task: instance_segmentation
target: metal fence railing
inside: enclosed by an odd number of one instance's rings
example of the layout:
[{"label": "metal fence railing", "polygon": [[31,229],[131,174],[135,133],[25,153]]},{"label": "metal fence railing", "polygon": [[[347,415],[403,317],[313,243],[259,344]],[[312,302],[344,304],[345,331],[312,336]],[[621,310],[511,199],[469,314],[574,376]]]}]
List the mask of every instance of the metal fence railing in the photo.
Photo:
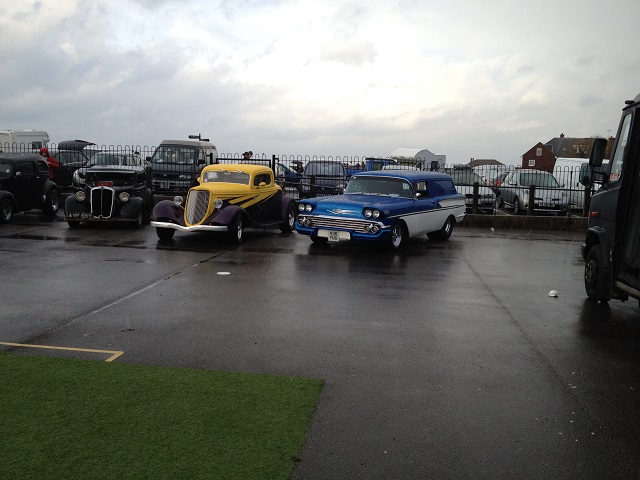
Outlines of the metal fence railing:
[{"label": "metal fence railing", "polygon": [[[345,186],[351,174],[365,170],[372,157],[358,156],[267,155],[257,154],[247,161],[238,153],[206,159],[206,163],[240,163],[244,162],[267,165],[273,169],[277,183],[283,187],[288,194],[296,198],[302,198],[340,193]],[[491,189],[496,196],[495,209],[482,209],[495,214],[501,211],[501,191],[510,186],[503,183],[506,176],[519,168],[512,165],[484,165],[475,167],[471,170],[480,177],[477,182],[457,186],[459,190],[467,195],[470,207],[477,205],[487,188]],[[593,190],[580,182],[580,166],[556,168],[552,173],[558,183],[557,191],[564,192],[568,200],[567,214],[583,216],[588,212],[588,206]],[[460,169],[470,169],[469,165],[449,165],[423,161],[419,159],[395,161],[387,157],[378,157],[375,169],[383,168],[383,164],[395,163],[389,168],[414,170],[420,168],[449,172]],[[81,151],[84,159],[90,158],[94,152],[103,151],[118,153],[137,153],[145,160],[150,160],[156,150],[156,146],[136,145],[88,145]],[[38,152],[33,143],[21,144],[0,144],[0,152]],[[163,167],[167,176],[184,176],[180,169],[185,166],[177,163],[173,172],[170,167]],[[181,191],[176,193],[185,194],[188,189],[189,182],[182,183]],[[57,144],[51,143],[47,146],[52,153],[58,152]],[[195,176],[203,164],[194,160],[196,166],[194,170]],[[508,211],[509,205],[502,206],[502,211]],[[149,163],[149,167],[153,175],[153,166]]]}]

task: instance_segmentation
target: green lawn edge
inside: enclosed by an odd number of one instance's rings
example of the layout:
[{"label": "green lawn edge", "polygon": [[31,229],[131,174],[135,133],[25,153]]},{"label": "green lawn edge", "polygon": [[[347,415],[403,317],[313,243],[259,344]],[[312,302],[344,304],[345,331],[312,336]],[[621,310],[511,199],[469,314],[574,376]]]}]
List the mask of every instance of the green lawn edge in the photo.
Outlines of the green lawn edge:
[{"label": "green lawn edge", "polygon": [[299,455],[324,382],[319,379],[227,372],[6,354],[0,354],[0,462],[4,478],[26,479],[91,478],[162,478],[289,479]]}]

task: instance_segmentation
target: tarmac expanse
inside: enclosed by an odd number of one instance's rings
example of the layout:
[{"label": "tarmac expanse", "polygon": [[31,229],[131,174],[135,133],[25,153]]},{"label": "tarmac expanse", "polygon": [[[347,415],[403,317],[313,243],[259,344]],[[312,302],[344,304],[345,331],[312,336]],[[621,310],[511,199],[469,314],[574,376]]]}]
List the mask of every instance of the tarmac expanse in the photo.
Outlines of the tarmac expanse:
[{"label": "tarmac expanse", "polygon": [[[89,226],[70,230],[59,215],[52,221],[39,214],[17,215],[11,225],[0,225],[1,274],[0,351],[105,360],[120,351],[117,362],[322,378],[326,381],[294,479],[623,479],[640,478],[640,321],[637,301],[596,304],[585,298],[580,247],[583,233],[457,227],[448,243],[418,238],[398,254],[382,248],[342,244],[319,247],[302,235],[247,229],[242,246],[231,246],[215,235],[177,233],[172,241],[159,241],[153,228]],[[70,350],[18,347],[12,344],[65,347]]]}]

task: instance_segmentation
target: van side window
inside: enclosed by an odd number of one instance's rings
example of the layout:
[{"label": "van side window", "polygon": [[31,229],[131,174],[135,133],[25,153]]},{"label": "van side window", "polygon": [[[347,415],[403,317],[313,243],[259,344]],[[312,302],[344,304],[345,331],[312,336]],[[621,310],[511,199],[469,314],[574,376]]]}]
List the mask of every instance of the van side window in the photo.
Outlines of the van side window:
[{"label": "van side window", "polygon": [[435,180],[429,182],[428,185],[429,196],[432,197],[443,196],[445,193],[445,189],[442,185],[440,181]]},{"label": "van side window", "polygon": [[624,119],[620,130],[619,137],[614,155],[611,163],[611,167],[609,179],[610,182],[615,182],[620,180],[620,176],[622,173],[625,155],[629,137],[632,115],[629,113]]}]

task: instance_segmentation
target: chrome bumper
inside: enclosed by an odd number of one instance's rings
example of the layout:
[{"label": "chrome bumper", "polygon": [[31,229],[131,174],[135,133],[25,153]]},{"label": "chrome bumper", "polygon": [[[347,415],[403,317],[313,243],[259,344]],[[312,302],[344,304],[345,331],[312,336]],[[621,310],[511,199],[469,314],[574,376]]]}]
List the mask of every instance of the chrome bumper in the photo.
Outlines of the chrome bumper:
[{"label": "chrome bumper", "polygon": [[169,222],[165,222],[151,221],[150,225],[154,227],[171,229],[183,232],[205,231],[214,232],[227,232],[229,227],[225,226],[201,225],[189,226],[183,226],[173,223]]}]

